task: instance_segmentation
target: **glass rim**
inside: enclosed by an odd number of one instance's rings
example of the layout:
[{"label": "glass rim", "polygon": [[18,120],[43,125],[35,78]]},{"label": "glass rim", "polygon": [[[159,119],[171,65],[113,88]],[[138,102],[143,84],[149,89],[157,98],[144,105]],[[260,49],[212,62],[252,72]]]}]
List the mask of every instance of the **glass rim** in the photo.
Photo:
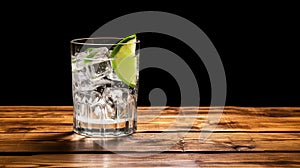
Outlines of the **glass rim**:
[{"label": "glass rim", "polygon": [[[86,45],[105,46],[103,45],[117,45],[116,43],[100,43],[84,42],[79,42],[77,41],[90,40],[120,40],[124,38],[116,37],[88,37],[86,38],[80,38],[72,39],[70,42],[71,44]],[[140,39],[139,41],[138,38],[136,42],[132,42],[128,43],[129,42],[123,43],[118,43],[118,45],[130,44],[136,44],[140,43]]]}]

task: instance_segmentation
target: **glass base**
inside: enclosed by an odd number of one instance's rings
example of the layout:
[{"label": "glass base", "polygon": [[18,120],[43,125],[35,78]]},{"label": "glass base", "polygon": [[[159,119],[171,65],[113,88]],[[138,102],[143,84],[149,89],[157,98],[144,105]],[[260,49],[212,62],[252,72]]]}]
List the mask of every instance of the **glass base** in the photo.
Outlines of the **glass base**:
[{"label": "glass base", "polygon": [[101,124],[90,123],[79,121],[78,120],[74,122],[74,126],[73,131],[78,134],[81,135],[89,137],[114,137],[127,136],[135,132],[136,128],[136,121],[134,120],[130,120],[118,122],[114,123],[106,124],[101,123]]}]

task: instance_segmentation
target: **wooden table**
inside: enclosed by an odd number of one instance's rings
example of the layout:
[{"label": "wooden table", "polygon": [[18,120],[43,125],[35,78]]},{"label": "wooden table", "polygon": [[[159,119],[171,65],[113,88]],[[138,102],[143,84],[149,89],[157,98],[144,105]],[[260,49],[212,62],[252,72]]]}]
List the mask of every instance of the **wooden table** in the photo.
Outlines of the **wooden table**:
[{"label": "wooden table", "polygon": [[[206,167],[280,167],[300,167],[300,107],[225,107],[219,123],[212,122],[208,115],[219,115],[223,110],[219,107],[199,107],[139,107],[138,112],[139,119],[137,132],[131,136],[114,139],[108,139],[86,138],[72,133],[72,125],[73,115],[71,106],[1,106],[0,111],[0,165],[6,167],[34,167],[38,166],[53,167]],[[202,129],[205,124],[211,125],[218,124],[213,133],[206,139],[199,140],[199,136],[210,131]],[[189,125],[189,119],[193,119],[192,125]]]}]

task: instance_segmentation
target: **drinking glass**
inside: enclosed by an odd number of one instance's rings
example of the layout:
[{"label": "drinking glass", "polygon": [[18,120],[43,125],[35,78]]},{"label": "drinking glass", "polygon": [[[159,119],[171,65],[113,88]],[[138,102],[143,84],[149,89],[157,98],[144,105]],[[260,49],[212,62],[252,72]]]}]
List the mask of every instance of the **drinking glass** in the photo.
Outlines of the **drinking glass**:
[{"label": "drinking glass", "polygon": [[75,133],[82,135],[94,137],[114,137],[130,135],[137,129],[137,101],[139,70],[139,41],[123,43],[119,41],[123,38],[105,37],[98,37],[96,38],[82,38],[71,40],[72,83],[73,103],[74,110],[73,119],[73,129]]}]

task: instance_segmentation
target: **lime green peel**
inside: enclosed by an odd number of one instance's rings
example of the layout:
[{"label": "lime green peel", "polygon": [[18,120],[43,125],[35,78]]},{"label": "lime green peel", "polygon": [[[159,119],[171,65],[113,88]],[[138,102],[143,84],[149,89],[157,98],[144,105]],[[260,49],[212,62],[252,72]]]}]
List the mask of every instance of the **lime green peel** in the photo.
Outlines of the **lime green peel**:
[{"label": "lime green peel", "polygon": [[131,87],[135,87],[137,82],[137,60],[135,55],[136,45],[136,36],[137,35],[133,34],[122,39],[116,44],[111,53],[110,56],[112,58],[112,65],[115,72],[121,81],[125,83],[127,85]]}]

